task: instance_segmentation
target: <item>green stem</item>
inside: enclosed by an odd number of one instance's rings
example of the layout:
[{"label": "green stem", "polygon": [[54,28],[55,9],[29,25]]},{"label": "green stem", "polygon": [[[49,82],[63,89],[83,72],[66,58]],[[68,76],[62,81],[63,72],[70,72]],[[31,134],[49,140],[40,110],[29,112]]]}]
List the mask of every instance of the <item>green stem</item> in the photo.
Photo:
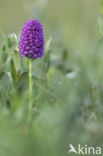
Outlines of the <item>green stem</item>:
[{"label": "green stem", "polygon": [[32,60],[30,60],[29,65],[29,107],[31,113],[32,107]]}]

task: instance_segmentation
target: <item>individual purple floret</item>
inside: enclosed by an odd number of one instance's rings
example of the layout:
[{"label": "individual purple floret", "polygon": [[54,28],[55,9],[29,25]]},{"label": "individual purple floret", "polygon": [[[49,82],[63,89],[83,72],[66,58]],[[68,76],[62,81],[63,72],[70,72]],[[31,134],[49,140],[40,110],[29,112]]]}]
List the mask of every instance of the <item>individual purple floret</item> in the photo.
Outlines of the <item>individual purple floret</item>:
[{"label": "individual purple floret", "polygon": [[19,44],[19,51],[21,55],[21,57],[29,57],[27,58],[32,59],[41,58],[43,56],[44,46],[43,31],[43,27],[40,23],[39,21],[31,19],[32,20],[29,20],[25,23],[21,33]]}]

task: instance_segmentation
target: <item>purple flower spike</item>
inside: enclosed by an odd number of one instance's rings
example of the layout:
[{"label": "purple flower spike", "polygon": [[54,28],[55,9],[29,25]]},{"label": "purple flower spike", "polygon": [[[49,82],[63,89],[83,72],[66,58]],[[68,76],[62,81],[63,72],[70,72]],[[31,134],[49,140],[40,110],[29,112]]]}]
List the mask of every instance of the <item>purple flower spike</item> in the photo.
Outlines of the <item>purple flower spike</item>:
[{"label": "purple flower spike", "polygon": [[32,20],[29,20],[25,23],[21,33],[19,44],[19,51],[21,55],[21,57],[29,57],[27,58],[32,59],[41,58],[43,56],[44,46],[43,31],[43,27],[40,23],[39,21],[31,19]]}]

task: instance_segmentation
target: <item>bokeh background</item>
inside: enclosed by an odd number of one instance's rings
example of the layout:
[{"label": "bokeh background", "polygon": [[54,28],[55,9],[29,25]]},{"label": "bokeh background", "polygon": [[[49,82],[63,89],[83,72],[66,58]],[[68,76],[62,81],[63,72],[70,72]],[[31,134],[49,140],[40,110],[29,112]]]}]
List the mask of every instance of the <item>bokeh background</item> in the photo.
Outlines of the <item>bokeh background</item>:
[{"label": "bokeh background", "polygon": [[77,0],[64,0],[66,1],[60,0],[8,0],[10,1],[4,0],[0,0],[0,29],[2,33],[3,31],[6,35],[10,33],[14,32],[18,33],[22,27],[25,21],[31,18],[38,19],[41,21],[44,26],[45,38],[47,39],[48,36],[51,35],[53,36],[55,40],[60,40],[65,47],[69,49],[70,48],[74,49],[75,50],[80,50],[80,52],[83,48],[86,52],[88,48],[86,47],[91,47],[94,43],[96,39],[96,29],[99,11],[98,10],[98,0],[87,0],[85,1],[81,0],[75,1]]},{"label": "bokeh background", "polygon": [[[47,156],[68,156],[69,144],[73,144],[76,149],[78,144],[92,146],[96,147],[99,146],[102,148],[102,156],[103,154],[103,69],[103,0],[0,0],[0,156]],[[28,94],[28,76],[29,60],[26,58],[21,58],[18,49],[18,45],[21,29],[26,20],[31,18],[40,20],[44,28],[45,48],[43,58],[33,61],[32,75],[33,83],[33,114],[30,123],[27,122],[28,116],[28,101],[29,103]],[[75,155],[71,152],[70,156]]]}]

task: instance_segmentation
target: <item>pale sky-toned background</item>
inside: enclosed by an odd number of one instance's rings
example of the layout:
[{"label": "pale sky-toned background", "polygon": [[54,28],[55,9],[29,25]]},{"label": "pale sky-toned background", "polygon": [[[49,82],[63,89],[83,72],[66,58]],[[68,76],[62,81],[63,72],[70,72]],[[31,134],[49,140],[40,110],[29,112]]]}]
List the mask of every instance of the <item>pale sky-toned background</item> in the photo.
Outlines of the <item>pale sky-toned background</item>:
[{"label": "pale sky-toned background", "polygon": [[66,48],[72,47],[77,48],[77,50],[87,49],[86,48],[86,46],[90,46],[95,42],[96,38],[96,28],[98,20],[98,13],[99,15],[98,6],[98,0],[0,0],[0,31],[7,35],[8,34],[13,32],[18,33],[26,20],[30,18],[38,19],[42,22],[44,26],[45,38],[48,38],[50,35],[54,37],[54,39],[60,40]]}]

